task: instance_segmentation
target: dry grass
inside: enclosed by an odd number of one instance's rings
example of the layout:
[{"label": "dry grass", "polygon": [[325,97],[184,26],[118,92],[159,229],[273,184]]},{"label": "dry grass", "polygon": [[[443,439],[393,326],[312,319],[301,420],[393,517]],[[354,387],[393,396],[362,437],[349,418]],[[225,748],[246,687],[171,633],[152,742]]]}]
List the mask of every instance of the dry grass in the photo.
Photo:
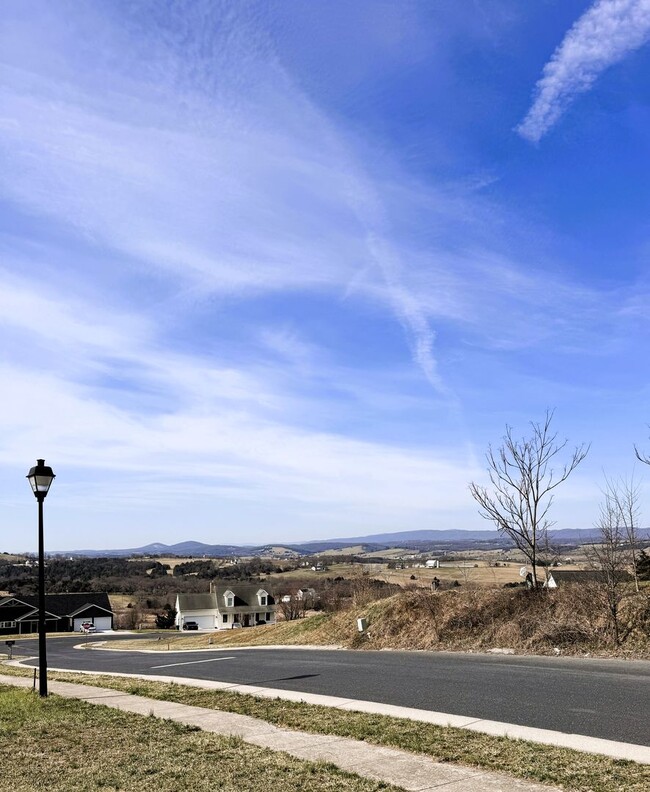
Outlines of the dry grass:
[{"label": "dry grass", "polygon": [[[373,600],[375,589],[361,580],[356,588],[353,608],[332,614],[320,614],[304,619],[270,626],[189,636],[170,633],[169,639],[145,641],[128,640],[112,642],[110,647],[126,649],[188,649],[218,646],[305,645],[337,645],[348,648],[486,651],[491,648],[512,648],[522,653],[545,654],[561,652],[565,654],[589,653],[644,658],[650,657],[650,598],[645,594],[631,596],[624,604],[621,616],[625,639],[620,647],[615,647],[598,590],[570,585],[550,592],[531,592],[521,589],[467,589],[433,592],[422,590],[407,591],[382,600]],[[356,619],[362,616],[367,617],[368,629],[362,638],[358,633]]]},{"label": "dry grass", "polygon": [[133,603],[136,599],[135,595],[125,594],[109,593],[109,601],[114,612],[120,611],[127,608],[128,605]]},{"label": "dry grass", "polygon": [[492,567],[485,562],[473,561],[454,563],[446,563],[439,568],[412,568],[391,570],[386,568],[377,572],[373,572],[374,576],[387,582],[403,585],[410,583],[411,574],[416,576],[415,585],[429,588],[435,576],[444,584],[452,584],[457,580],[462,586],[501,587],[506,583],[521,581],[519,573],[520,564],[511,563],[507,566]]},{"label": "dry grass", "polygon": [[366,642],[368,648],[485,650],[497,647],[513,648],[523,653],[549,653],[558,650],[568,654],[588,652],[650,658],[650,599],[644,595],[630,596],[623,606],[621,622],[626,624],[625,641],[620,647],[615,648],[599,590],[576,586],[567,586],[550,592],[530,592],[520,589],[503,589],[496,591],[474,589],[433,593],[418,591],[408,592],[367,607],[369,623]]},{"label": "dry grass", "polygon": [[309,618],[287,622],[280,622],[274,625],[258,626],[244,629],[218,631],[209,633],[193,634],[179,633],[172,631],[160,638],[144,639],[128,639],[111,641],[110,645],[111,649],[151,649],[163,651],[172,650],[199,649],[222,646],[309,645],[326,645],[337,642],[330,640],[331,631],[329,627],[332,617],[327,614],[318,614]]},{"label": "dry grass", "polygon": [[[345,711],[297,702],[257,698],[253,695],[221,691],[210,691],[173,684],[113,677],[91,676],[68,673],[52,673],[50,678],[98,685],[142,696],[242,714],[268,721],[280,727],[322,734],[341,736],[427,755],[437,761],[457,763],[509,774],[513,777],[556,785],[575,792],[645,792],[650,786],[650,766],[524,741],[492,736],[449,727],[445,728],[398,718]],[[7,673],[25,675],[29,669],[7,668]],[[269,783],[260,788],[273,788]]]},{"label": "dry grass", "polygon": [[340,771],[332,765],[302,761],[284,754],[246,744],[239,738],[229,738],[207,733],[169,721],[140,716],[53,696],[43,700],[28,691],[0,686],[0,788],[14,792],[90,792],[97,790],[176,792],[187,789],[197,792],[258,792],[269,788],[279,792],[306,790],[313,792],[378,792],[397,788]]}]

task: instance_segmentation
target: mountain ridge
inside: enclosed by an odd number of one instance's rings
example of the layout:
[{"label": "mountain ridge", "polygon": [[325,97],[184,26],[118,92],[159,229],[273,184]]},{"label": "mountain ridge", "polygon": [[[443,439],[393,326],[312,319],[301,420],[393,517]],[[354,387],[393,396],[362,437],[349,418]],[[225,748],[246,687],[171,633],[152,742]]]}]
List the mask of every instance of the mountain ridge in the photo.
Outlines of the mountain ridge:
[{"label": "mountain ridge", "polygon": [[[306,555],[329,550],[338,550],[361,545],[371,550],[401,547],[424,550],[430,545],[432,551],[447,545],[458,548],[478,547],[485,545],[512,547],[512,542],[495,530],[440,529],[394,532],[361,536],[299,542],[272,542],[256,545],[212,544],[191,540],[170,544],[156,542],[135,548],[104,550],[79,550],[53,551],[48,555],[62,555],[100,557],[113,557],[137,555],[180,556],[239,556],[262,555],[272,547],[283,548],[288,551]],[[598,530],[593,528],[583,529],[561,529],[550,532],[552,542],[562,545],[588,543],[598,537]],[[639,537],[644,540],[650,540],[650,529],[639,529]]]}]

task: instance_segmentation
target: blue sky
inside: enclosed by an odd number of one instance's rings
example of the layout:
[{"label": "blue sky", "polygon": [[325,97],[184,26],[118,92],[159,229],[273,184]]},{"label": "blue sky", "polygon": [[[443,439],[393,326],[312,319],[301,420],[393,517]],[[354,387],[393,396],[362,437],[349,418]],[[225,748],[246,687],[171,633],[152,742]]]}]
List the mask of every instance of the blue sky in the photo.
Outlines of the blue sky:
[{"label": "blue sky", "polygon": [[485,480],[484,451],[512,424],[520,435],[550,407],[561,438],[593,444],[588,458],[557,494],[553,515],[560,529],[593,525],[604,477],[633,475],[635,443],[649,450],[650,222],[650,0],[467,0],[202,2],[25,0],[3,6],[0,21],[0,363],[2,368],[0,466],[0,550],[34,550],[36,508],[24,476],[37,457],[44,457],[58,475],[45,507],[49,549],[133,547],[153,541],[258,542],[299,540],[413,529],[487,528],[469,495],[468,482]]}]

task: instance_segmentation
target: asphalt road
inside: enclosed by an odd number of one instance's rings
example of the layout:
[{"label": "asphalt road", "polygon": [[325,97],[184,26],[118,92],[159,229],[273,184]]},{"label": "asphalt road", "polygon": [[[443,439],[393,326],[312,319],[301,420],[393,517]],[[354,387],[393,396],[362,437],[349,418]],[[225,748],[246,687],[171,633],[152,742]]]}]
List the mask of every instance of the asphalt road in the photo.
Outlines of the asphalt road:
[{"label": "asphalt road", "polygon": [[[650,662],[419,652],[270,649],[219,650],[198,653],[176,652],[151,653],[92,651],[73,649],[87,638],[48,638],[48,667],[209,679],[364,700],[455,714],[650,746]],[[38,655],[37,641],[18,641],[14,657]]]}]

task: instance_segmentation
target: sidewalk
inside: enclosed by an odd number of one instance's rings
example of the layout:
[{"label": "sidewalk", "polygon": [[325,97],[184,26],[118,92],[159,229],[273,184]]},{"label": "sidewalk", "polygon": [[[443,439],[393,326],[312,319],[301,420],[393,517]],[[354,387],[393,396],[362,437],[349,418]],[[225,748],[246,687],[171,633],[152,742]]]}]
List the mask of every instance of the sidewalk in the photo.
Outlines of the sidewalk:
[{"label": "sidewalk", "polygon": [[[251,744],[285,752],[300,759],[329,762],[346,771],[378,781],[383,781],[412,792],[424,792],[442,787],[449,792],[562,792],[557,788],[520,780],[508,776],[466,767],[440,763],[423,756],[340,737],[305,733],[279,728],[261,720],[246,716],[203,708],[156,700],[108,689],[69,683],[49,681],[50,692],[63,697],[79,699],[91,704],[98,704],[133,713],[167,719],[223,735],[236,735]],[[0,684],[32,688],[32,679],[0,675]]]}]

